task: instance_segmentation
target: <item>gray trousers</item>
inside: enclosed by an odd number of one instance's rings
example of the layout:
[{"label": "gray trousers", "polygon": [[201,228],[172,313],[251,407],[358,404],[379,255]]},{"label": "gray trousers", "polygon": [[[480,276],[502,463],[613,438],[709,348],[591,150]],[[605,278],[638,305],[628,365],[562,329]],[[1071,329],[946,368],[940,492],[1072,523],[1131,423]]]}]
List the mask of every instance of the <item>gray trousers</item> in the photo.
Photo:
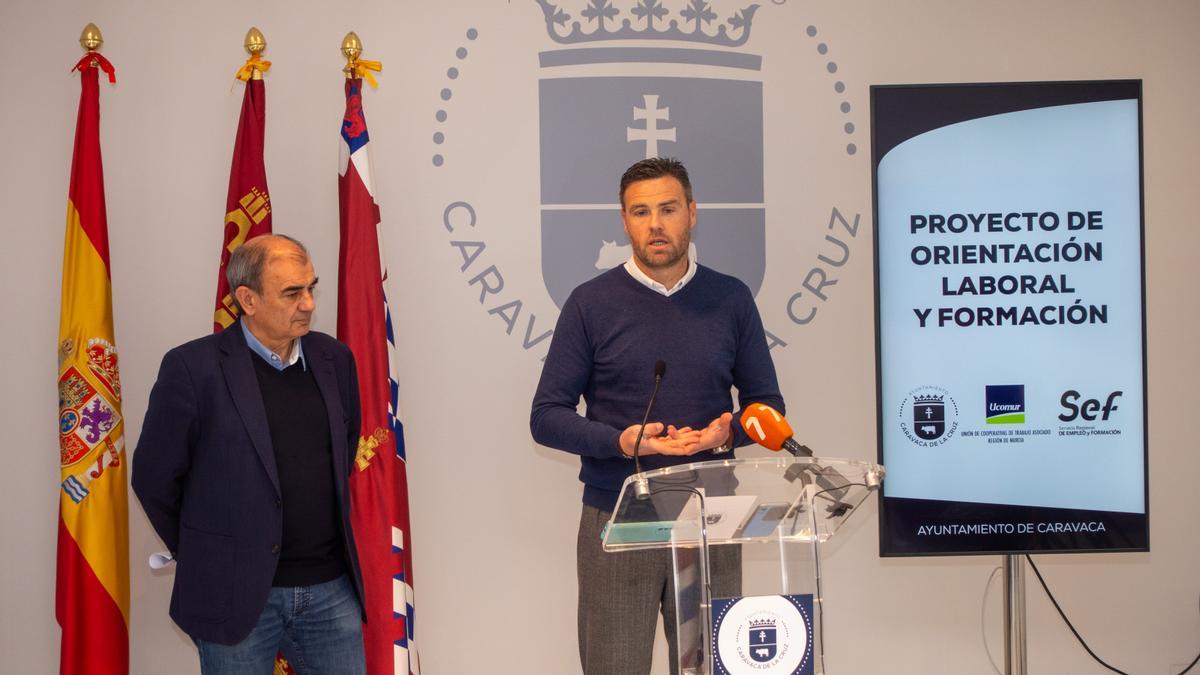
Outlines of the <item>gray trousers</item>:
[{"label": "gray trousers", "polygon": [[[649,675],[658,613],[661,609],[669,649],[671,673],[677,673],[678,658],[673,561],[670,548],[609,553],[602,549],[600,534],[611,514],[585,504],[582,509],[577,540],[578,606],[578,634],[581,665],[584,675]],[[714,569],[725,570],[723,574],[711,574],[713,597],[732,597],[740,595],[740,546],[718,546],[709,550]]]}]

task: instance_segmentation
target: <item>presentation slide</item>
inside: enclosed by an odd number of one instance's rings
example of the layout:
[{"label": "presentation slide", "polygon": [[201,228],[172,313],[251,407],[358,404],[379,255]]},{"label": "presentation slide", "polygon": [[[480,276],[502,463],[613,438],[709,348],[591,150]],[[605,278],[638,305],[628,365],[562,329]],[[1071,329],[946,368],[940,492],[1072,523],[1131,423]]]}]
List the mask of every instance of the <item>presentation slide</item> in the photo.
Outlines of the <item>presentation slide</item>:
[{"label": "presentation slide", "polygon": [[1140,81],[889,86],[872,87],[879,454],[886,469],[880,524],[881,556],[1050,551],[1124,551],[1148,549]]}]

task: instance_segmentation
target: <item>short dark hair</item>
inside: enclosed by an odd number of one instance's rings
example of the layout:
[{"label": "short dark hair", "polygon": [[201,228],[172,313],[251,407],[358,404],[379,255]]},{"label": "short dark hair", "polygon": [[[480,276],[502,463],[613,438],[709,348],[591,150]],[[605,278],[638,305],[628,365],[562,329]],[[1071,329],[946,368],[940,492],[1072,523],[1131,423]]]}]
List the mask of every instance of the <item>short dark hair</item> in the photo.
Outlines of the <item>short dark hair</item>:
[{"label": "short dark hair", "polygon": [[284,240],[294,245],[301,257],[306,260],[310,258],[307,249],[301,242],[289,236],[276,233],[271,235],[264,235],[250,239],[234,250],[227,263],[225,272],[230,294],[236,309],[241,315],[242,309],[236,295],[237,288],[245,286],[257,293],[262,294],[262,278],[271,249],[269,243],[273,240]]},{"label": "short dark hair", "polygon": [[619,196],[622,210],[625,206],[624,196],[628,187],[633,183],[668,176],[676,178],[682,185],[688,204],[694,202],[692,188],[687,170],[678,159],[672,158],[655,157],[642,160],[634,164],[627,169],[621,178]]}]

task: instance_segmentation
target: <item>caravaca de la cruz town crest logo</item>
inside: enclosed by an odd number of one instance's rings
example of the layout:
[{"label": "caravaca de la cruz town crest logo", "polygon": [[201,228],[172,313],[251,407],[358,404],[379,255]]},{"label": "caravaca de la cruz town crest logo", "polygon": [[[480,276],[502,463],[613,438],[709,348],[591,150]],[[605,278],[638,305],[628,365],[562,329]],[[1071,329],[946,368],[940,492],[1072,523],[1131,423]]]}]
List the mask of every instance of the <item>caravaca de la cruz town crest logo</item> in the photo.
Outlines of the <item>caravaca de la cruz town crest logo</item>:
[{"label": "caravaca de la cruz town crest logo", "polygon": [[910,392],[901,403],[899,415],[899,427],[908,439],[918,446],[927,447],[934,447],[944,444],[953,437],[958,428],[958,404],[948,390],[937,386],[922,386]]},{"label": "caravaca de la cruz town crest logo", "polygon": [[783,595],[779,596],[753,596],[741,598],[714,598],[712,604],[712,634],[711,639],[712,671],[715,675],[813,675],[816,669],[813,657],[813,616],[811,595]]},{"label": "caravaca de la cruz town crest logo", "polygon": [[[679,157],[689,169],[699,208],[692,243],[699,263],[742,279],[755,294],[772,349],[785,349],[835,301],[855,250],[869,194],[861,183],[867,169],[863,135],[854,124],[866,115],[866,86],[850,87],[839,72],[833,38],[822,33],[818,17],[805,17],[805,3],[776,0],[762,4],[696,1],[535,0],[507,6],[502,23],[470,25],[446,57],[449,66],[437,97],[429,169],[448,194],[437,215],[451,250],[444,260],[458,266],[467,288],[461,298],[495,318],[496,335],[540,358],[548,346],[557,312],[575,286],[629,259],[630,249],[620,218],[616,183],[626,167],[649,156]],[[515,31],[530,38],[517,40],[500,34]],[[487,70],[489,77],[472,78],[473,70]]]}]

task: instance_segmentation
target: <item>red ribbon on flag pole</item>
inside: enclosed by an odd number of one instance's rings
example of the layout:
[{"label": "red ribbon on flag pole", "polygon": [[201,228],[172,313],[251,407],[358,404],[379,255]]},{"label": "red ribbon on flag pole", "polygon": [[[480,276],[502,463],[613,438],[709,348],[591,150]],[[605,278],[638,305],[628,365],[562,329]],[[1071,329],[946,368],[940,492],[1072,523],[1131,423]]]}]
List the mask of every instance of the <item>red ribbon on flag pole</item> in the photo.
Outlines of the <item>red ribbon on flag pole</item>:
[{"label": "red ribbon on flag pole", "polygon": [[116,83],[115,69],[109,60],[97,52],[89,52],[72,68],[72,72],[76,70],[82,71],[89,66],[94,65],[105,72],[111,85]]}]

